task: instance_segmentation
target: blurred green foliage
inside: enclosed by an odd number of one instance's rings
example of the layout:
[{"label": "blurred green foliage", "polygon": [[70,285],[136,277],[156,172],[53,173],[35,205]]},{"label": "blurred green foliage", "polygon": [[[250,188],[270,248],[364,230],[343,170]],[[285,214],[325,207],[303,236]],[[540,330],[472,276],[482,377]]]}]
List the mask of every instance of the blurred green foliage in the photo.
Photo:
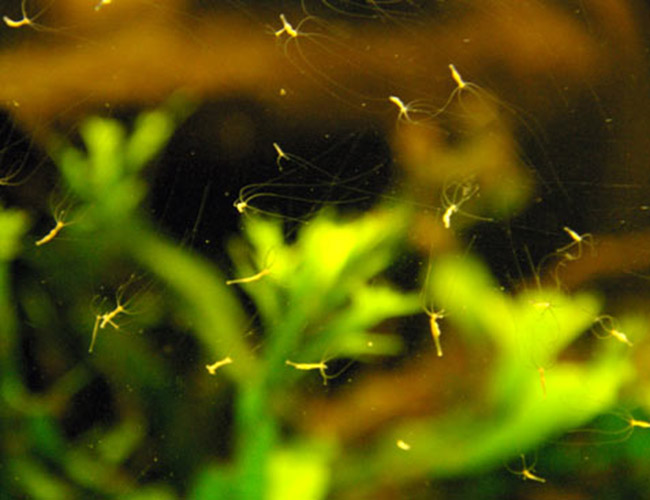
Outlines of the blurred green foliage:
[{"label": "blurred green foliage", "polygon": [[[89,118],[80,129],[84,147],[79,149],[60,137],[49,148],[74,202],[66,213],[65,233],[36,250],[25,244],[29,223],[25,214],[11,209],[0,212],[1,414],[2,491],[12,497],[41,499],[106,497],[131,499],[216,498],[318,499],[371,488],[381,483],[408,484],[421,478],[451,478],[504,469],[503,465],[605,414],[617,403],[619,390],[636,376],[625,345],[597,339],[586,357],[564,358],[565,350],[590,329],[601,308],[600,298],[588,292],[570,296],[557,289],[536,288],[512,296],[499,288],[484,264],[471,255],[440,257],[433,261],[424,291],[405,291],[390,283],[386,272],[404,249],[411,216],[409,208],[394,203],[347,219],[325,210],[288,237],[282,221],[253,216],[244,219],[242,236],[227,243],[235,278],[260,277],[231,287],[213,263],[160,233],[140,208],[147,191],[141,171],[156,157],[191,106],[176,99],[160,109],[142,114],[129,134],[116,120]],[[406,345],[399,334],[377,329],[391,319],[424,314],[424,302],[445,310],[442,341],[457,334],[468,351],[486,358],[481,385],[474,395],[458,397],[458,404],[439,413],[392,420],[358,447],[298,430],[293,416],[304,399],[298,388],[314,391],[361,363],[401,356]],[[99,329],[95,354],[87,354],[93,324],[120,305],[126,310]],[[28,340],[46,380],[24,373],[21,363]],[[644,333],[644,320],[622,319],[621,323],[637,342]],[[187,350],[165,350],[170,334],[192,339]],[[11,277],[16,258],[29,270],[20,281]],[[210,374],[204,367],[228,357],[233,361]],[[97,301],[97,282],[116,292]],[[97,413],[87,422],[79,411],[89,406]],[[286,363],[310,364],[313,369],[299,369]],[[447,380],[429,380],[425,384],[444,385]],[[252,301],[254,316],[247,314],[247,301]]]}]

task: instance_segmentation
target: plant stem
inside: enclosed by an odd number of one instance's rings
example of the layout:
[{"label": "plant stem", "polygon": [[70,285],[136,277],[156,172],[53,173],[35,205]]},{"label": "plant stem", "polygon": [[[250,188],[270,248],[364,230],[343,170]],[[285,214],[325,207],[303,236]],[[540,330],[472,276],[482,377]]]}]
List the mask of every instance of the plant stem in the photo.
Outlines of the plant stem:
[{"label": "plant stem", "polygon": [[238,441],[236,445],[236,461],[238,480],[239,500],[263,500],[268,489],[268,476],[270,455],[275,446],[277,434],[277,425],[269,410],[269,403],[270,397],[267,384],[263,380],[259,379],[242,385],[237,399],[235,412],[236,436]]}]

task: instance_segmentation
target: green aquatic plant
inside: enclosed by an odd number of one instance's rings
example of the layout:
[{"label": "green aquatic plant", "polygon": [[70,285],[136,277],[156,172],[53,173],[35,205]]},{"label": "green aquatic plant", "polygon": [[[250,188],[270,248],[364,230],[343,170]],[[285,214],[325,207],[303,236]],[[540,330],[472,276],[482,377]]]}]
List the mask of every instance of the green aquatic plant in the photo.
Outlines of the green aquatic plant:
[{"label": "green aquatic plant", "polygon": [[[567,432],[585,425],[617,403],[619,390],[633,378],[633,368],[625,346],[596,343],[588,359],[562,359],[567,347],[591,329],[602,305],[594,294],[582,293],[570,296],[555,288],[530,290],[511,296],[501,289],[481,262],[469,255],[438,259],[433,268],[429,293],[445,312],[447,328],[462,336],[469,349],[482,353],[481,359],[488,358],[478,398],[435,417],[402,420],[384,432],[364,456],[354,455],[343,458],[339,469],[344,485],[365,475],[367,481],[376,480],[387,469],[402,482],[424,476],[441,478],[480,473],[501,466],[519,455],[536,450]],[[401,438],[409,443],[409,452],[405,453],[393,444]],[[643,335],[643,325],[637,324],[635,334]]]},{"label": "green aquatic plant", "polygon": [[[253,217],[245,221],[245,239],[232,240],[230,250],[237,276],[259,275],[254,279],[227,280],[211,263],[157,234],[136,209],[145,192],[139,173],[145,164],[162,147],[172,128],[174,112],[163,109],[142,115],[129,138],[114,120],[89,119],[80,129],[86,145],[86,152],[60,142],[54,144],[53,155],[74,195],[86,204],[83,220],[69,231],[76,237],[134,262],[166,287],[174,314],[183,317],[212,359],[222,360],[205,366],[221,379],[231,379],[235,385],[234,418],[234,470],[228,468],[229,491],[237,491],[240,498],[263,498],[268,490],[284,490],[276,480],[296,450],[283,446],[279,430],[285,416],[272,410],[273,402],[285,398],[299,379],[316,375],[309,370],[319,369],[325,383],[332,376],[326,364],[338,357],[352,362],[362,357],[396,354],[402,346],[397,336],[374,333],[372,328],[389,318],[413,314],[420,308],[417,294],[402,293],[388,283],[377,279],[390,264],[403,238],[407,218],[403,209],[377,210],[355,219],[342,220],[323,212],[298,232],[295,242],[288,244],[280,224]],[[233,286],[238,283],[254,301],[261,327],[254,344],[248,340],[254,327],[245,316]],[[270,258],[265,274],[251,268],[251,258],[263,266],[261,259]],[[204,491],[208,475],[202,474],[195,491]],[[111,342],[106,339],[104,349],[110,349]]]},{"label": "green aquatic plant", "polygon": [[[607,334],[600,298],[590,293],[569,294],[542,286],[512,295],[500,288],[484,264],[471,254],[435,258],[419,283],[405,291],[392,283],[387,272],[405,248],[412,212],[403,204],[383,205],[360,215],[344,217],[326,209],[288,231],[281,219],[245,215],[241,235],[228,241],[227,251],[233,266],[226,275],[214,263],[160,233],[140,208],[147,191],[142,171],[161,151],[188,108],[177,99],[162,108],[141,114],[129,134],[115,119],[90,118],[80,126],[83,149],[57,137],[49,150],[74,201],[70,221],[47,246],[22,245],[29,224],[23,212],[0,211],[0,288],[3,422],[20,422],[11,440],[8,428],[3,429],[4,491],[34,498],[71,498],[92,495],[125,498],[315,499],[387,482],[403,485],[420,478],[449,478],[505,469],[504,465],[589,422],[618,403],[618,392],[634,375],[626,345],[591,336],[593,346],[585,356],[566,357],[567,350],[595,325],[600,338]],[[347,372],[388,357],[410,362],[399,328],[384,325],[404,317],[421,317],[445,310],[437,319],[441,343],[456,335],[472,360],[482,359],[480,387],[470,395],[459,394],[458,403],[434,413],[392,419],[357,448],[334,436],[316,436],[297,428],[293,417],[309,392],[335,393],[356,377]],[[55,381],[37,395],[19,379],[17,333],[20,329],[9,277],[11,260],[21,257],[48,285],[31,278],[16,288],[23,315],[43,339],[39,345],[57,364]],[[107,418],[70,438],[63,429],[64,413],[76,411],[73,402],[99,378],[109,383]],[[107,279],[113,268],[145,275],[152,284],[132,297],[123,297],[119,286],[115,309],[92,313],[89,282]],[[195,339],[197,348],[179,364],[168,361],[156,338],[166,330]],[[139,301],[151,309],[128,317],[145,335],[119,334],[121,318],[111,313]],[[620,320],[635,341],[641,339],[644,323]],[[63,342],[49,342],[63,331],[70,331],[71,356],[62,356]],[[442,350],[429,362],[448,363],[448,350]],[[141,480],[162,462],[164,474]],[[174,489],[170,474],[178,474],[183,485]],[[151,294],[163,303],[157,307],[143,298]],[[86,353],[93,334],[98,336],[92,354]],[[418,334],[434,345],[424,327]],[[226,436],[211,445],[215,431]],[[75,273],[71,269],[87,269],[91,276]],[[432,380],[425,383],[444,385],[447,380]]]}]

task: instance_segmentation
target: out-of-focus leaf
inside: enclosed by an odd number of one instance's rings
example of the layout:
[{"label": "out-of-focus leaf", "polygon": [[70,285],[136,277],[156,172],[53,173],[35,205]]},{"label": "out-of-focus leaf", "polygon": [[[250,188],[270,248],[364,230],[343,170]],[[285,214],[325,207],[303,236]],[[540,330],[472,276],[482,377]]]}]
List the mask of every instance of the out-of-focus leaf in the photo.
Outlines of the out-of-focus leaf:
[{"label": "out-of-focus leaf", "polygon": [[15,210],[0,210],[0,260],[5,261],[13,260],[19,252],[21,247],[21,239],[28,228],[28,221],[26,215],[22,212]]},{"label": "out-of-focus leaf", "polygon": [[93,117],[87,119],[82,125],[80,131],[88,151],[87,170],[88,179],[95,190],[112,189],[124,178],[124,168],[123,150],[125,142],[125,131],[118,121],[104,118]]},{"label": "out-of-focus leaf", "polygon": [[125,157],[125,162],[129,170],[136,171],[142,168],[149,162],[160,152],[171,136],[174,126],[173,118],[163,110],[155,110],[140,114],[136,121],[133,132],[129,138],[122,153]]},{"label": "out-of-focus leaf", "polygon": [[[66,500],[74,497],[72,490],[66,483],[45,467],[34,460],[19,458],[13,458],[6,463],[12,479],[13,486],[26,493],[31,499],[38,500]],[[8,495],[11,492],[3,492]]]},{"label": "out-of-focus leaf", "polygon": [[328,490],[330,470],[329,466],[332,450],[324,446],[297,445],[297,446],[278,449],[272,454],[269,464],[270,485],[267,497],[270,500],[285,500],[291,498],[309,500],[318,500],[324,498]]},{"label": "out-of-focus leaf", "polygon": [[65,442],[62,434],[56,424],[56,421],[46,414],[41,414],[35,413],[29,420],[29,435],[38,453],[54,461],[59,460],[65,451]]},{"label": "out-of-focus leaf", "polygon": [[221,465],[209,465],[204,467],[195,479],[188,496],[189,500],[221,500],[236,499],[238,488],[232,471]]},{"label": "out-of-focus leaf", "polygon": [[146,430],[142,422],[133,419],[125,421],[118,425],[113,427],[103,435],[97,446],[98,453],[108,462],[114,464],[119,464],[124,462],[141,442],[144,436]]}]

